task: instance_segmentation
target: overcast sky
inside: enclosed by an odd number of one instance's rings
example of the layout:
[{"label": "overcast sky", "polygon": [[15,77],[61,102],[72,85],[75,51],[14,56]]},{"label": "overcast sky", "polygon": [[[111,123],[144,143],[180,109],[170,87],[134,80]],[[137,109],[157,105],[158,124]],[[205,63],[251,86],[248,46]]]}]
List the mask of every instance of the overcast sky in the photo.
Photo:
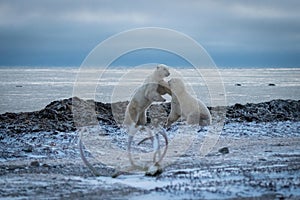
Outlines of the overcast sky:
[{"label": "overcast sky", "polygon": [[[129,29],[144,27],[161,27],[173,29],[188,35],[194,39],[204,47],[219,67],[300,67],[300,0],[271,0],[233,1],[225,0],[221,1],[181,0],[164,1],[128,0],[104,0],[86,1],[64,0],[34,0],[18,1],[10,0],[6,1],[0,0],[0,66],[79,66],[90,51],[100,42],[113,35]],[[132,64],[127,60],[124,64]],[[140,62],[147,62],[147,60],[140,60]],[[135,58],[131,56],[129,60]]]}]

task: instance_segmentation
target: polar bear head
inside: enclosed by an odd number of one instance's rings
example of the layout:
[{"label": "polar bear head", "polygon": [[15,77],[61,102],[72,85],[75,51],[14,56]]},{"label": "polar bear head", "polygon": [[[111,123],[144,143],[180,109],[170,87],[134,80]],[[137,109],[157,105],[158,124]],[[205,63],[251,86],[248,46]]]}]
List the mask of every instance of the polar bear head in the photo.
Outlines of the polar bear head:
[{"label": "polar bear head", "polygon": [[170,73],[167,66],[163,64],[159,64],[159,66],[158,64],[155,70],[155,74],[161,78],[167,77],[171,74]]},{"label": "polar bear head", "polygon": [[173,78],[169,80],[168,83],[169,86],[173,94],[174,91],[175,95],[176,95],[180,94],[185,91],[186,91],[184,83],[180,78]]}]

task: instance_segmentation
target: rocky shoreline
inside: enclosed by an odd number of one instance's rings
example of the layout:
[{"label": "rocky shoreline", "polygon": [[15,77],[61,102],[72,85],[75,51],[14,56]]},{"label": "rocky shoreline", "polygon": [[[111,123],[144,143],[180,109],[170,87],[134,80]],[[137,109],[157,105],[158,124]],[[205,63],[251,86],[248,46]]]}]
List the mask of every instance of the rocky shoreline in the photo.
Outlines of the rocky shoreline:
[{"label": "rocky shoreline", "polygon": [[[75,131],[76,127],[74,123],[72,108],[73,102],[92,106],[96,113],[97,120],[99,121],[100,125],[105,124],[115,125],[122,122],[127,104],[129,102],[118,102],[113,104],[97,102],[90,100],[85,101],[75,97],[73,98],[54,101],[41,110],[32,112],[10,113],[5,113],[0,115],[0,133],[8,133],[12,134],[23,133],[47,131],[55,131],[66,132]],[[281,100],[279,99],[268,102],[256,103],[248,103],[244,105],[238,104],[221,108],[226,112],[225,123],[238,122],[267,122],[290,121],[300,121],[300,100]],[[151,106],[148,111],[148,122],[150,122],[153,117],[159,118],[160,123],[164,123],[170,111],[170,103],[165,103],[161,104],[156,104]],[[114,116],[111,109],[118,109],[117,113],[121,113],[120,116]],[[220,110],[220,108],[208,108],[211,110]]]},{"label": "rocky shoreline", "polygon": [[[157,177],[145,177],[143,173],[124,175],[114,179],[109,177],[114,173],[114,169],[100,164],[88,151],[85,152],[89,160],[98,167],[101,177],[94,177],[90,170],[84,165],[80,157],[78,145],[78,136],[72,110],[74,105],[80,105],[83,121],[88,120],[91,114],[88,110],[85,114],[84,108],[95,110],[97,123],[108,130],[107,138],[120,133],[118,125],[122,120],[128,102],[120,102],[112,104],[106,104],[99,102],[84,101],[76,97],[52,102],[43,109],[39,111],[23,113],[6,113],[0,115],[0,199],[131,199],[152,198],[161,199],[239,199],[243,198],[270,199],[300,199],[300,175],[300,100],[276,100],[256,104],[250,103],[245,105],[237,104],[227,107],[209,108],[216,120],[221,115],[225,116],[224,126],[218,142],[209,154],[203,158],[193,158],[194,151],[188,151],[174,163],[166,167],[161,175]],[[170,110],[170,103],[153,104],[148,111],[148,123],[152,123],[154,117],[163,125]],[[173,125],[170,135],[180,128],[181,123]],[[205,129],[198,131],[200,136],[205,133]]]}]

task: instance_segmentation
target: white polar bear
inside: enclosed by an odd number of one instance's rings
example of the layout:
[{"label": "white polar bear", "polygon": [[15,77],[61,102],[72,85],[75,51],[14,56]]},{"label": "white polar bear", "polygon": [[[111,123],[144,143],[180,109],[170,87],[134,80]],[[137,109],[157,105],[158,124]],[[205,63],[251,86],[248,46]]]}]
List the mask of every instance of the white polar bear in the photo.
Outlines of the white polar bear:
[{"label": "white polar bear", "polygon": [[152,102],[163,102],[166,100],[161,96],[167,93],[171,94],[171,92],[166,81],[164,81],[164,78],[169,76],[170,74],[167,66],[160,64],[155,68],[154,72],[145,79],[144,84],[137,89],[134,95],[126,108],[125,117],[123,124],[127,126],[134,125],[146,125],[146,109],[150,106]]},{"label": "white polar bear", "polygon": [[182,80],[178,78],[172,78],[168,83],[171,90],[172,91],[171,110],[167,120],[166,127],[168,127],[180,117],[187,120],[187,124],[198,124],[202,126],[210,125],[212,121],[210,112],[203,102],[195,98],[188,93]]}]

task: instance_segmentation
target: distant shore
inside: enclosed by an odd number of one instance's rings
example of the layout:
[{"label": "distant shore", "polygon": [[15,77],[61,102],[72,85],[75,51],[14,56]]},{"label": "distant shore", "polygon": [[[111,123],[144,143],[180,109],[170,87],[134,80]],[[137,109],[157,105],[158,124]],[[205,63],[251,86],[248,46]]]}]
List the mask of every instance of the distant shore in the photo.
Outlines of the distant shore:
[{"label": "distant shore", "polygon": [[[42,131],[59,131],[66,132],[75,131],[76,129],[73,118],[72,105],[75,102],[83,102],[92,105],[95,110],[96,116],[100,124],[104,124],[117,125],[122,122],[127,104],[129,102],[119,102],[111,104],[99,102],[95,102],[92,100],[85,101],[75,97],[51,102],[43,110],[32,112],[10,113],[5,113],[0,115],[0,119],[1,123],[0,128],[0,132],[13,133],[39,132]],[[224,115],[226,112],[225,123],[236,122],[265,122],[288,121],[300,121],[300,100],[278,100],[280,99],[267,102],[259,103],[236,104],[232,106],[222,107]],[[170,103],[163,103],[161,104],[156,104],[151,106],[148,111],[148,122],[150,123],[152,117],[160,118],[161,126],[165,122],[169,112],[170,112]],[[121,113],[120,116],[114,116],[112,112],[112,104],[115,109],[118,109],[118,113]],[[218,108],[208,108],[212,111]]]}]

